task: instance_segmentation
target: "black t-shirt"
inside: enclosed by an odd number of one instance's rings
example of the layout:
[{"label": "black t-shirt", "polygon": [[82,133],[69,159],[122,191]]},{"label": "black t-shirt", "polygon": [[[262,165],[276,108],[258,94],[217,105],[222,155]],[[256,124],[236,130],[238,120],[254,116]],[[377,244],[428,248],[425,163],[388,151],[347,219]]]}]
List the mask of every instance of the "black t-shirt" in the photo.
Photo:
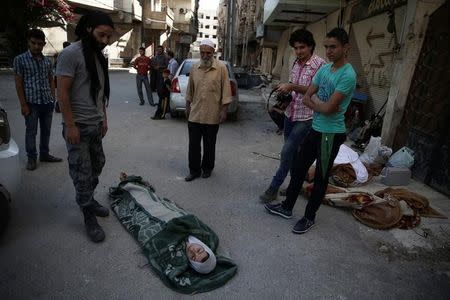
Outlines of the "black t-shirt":
[{"label": "black t-shirt", "polygon": [[171,84],[171,80],[168,78],[164,80],[164,84],[158,89],[158,93],[163,97],[169,97],[170,95]]}]

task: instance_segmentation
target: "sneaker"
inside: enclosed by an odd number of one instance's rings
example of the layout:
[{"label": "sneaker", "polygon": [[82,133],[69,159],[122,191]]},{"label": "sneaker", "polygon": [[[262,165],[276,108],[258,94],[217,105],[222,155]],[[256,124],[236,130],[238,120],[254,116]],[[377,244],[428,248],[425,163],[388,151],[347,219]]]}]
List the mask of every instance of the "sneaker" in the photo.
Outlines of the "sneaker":
[{"label": "sneaker", "polygon": [[109,209],[103,206],[94,199],[93,200],[93,205],[91,206],[91,210],[93,211],[96,216],[101,217],[108,217],[109,215]]},{"label": "sneaker", "polygon": [[283,208],[281,203],[277,204],[265,204],[264,206],[265,208],[269,213],[277,215],[287,219],[291,219],[292,217],[292,211],[287,209]]},{"label": "sneaker", "polygon": [[140,106],[141,104],[141,106],[145,104],[145,102],[141,100],[139,104]]},{"label": "sneaker", "polygon": [[272,202],[272,201],[276,200],[278,191],[279,190],[272,187],[270,187],[261,195],[260,196],[260,200],[264,203]]},{"label": "sneaker", "polygon": [[35,170],[37,166],[36,161],[36,159],[30,159],[29,157],[26,167],[26,169],[31,171]]},{"label": "sneaker", "polygon": [[306,233],[308,231],[315,225],[314,221],[308,220],[308,219],[304,217],[300,219],[293,228],[292,231],[293,233],[300,234]]},{"label": "sneaker", "polygon": [[85,207],[82,211],[83,211],[85,226],[87,234],[92,241],[96,243],[103,241],[105,238],[105,234],[102,228],[98,223],[95,215],[93,211],[89,208]]},{"label": "sneaker", "polygon": [[40,156],[39,159],[41,162],[51,162],[49,163],[58,162],[62,162],[63,160],[61,158],[55,157],[49,154],[45,156]]},{"label": "sneaker", "polygon": [[279,194],[281,197],[285,197],[287,194],[287,189],[284,188],[279,190]]}]

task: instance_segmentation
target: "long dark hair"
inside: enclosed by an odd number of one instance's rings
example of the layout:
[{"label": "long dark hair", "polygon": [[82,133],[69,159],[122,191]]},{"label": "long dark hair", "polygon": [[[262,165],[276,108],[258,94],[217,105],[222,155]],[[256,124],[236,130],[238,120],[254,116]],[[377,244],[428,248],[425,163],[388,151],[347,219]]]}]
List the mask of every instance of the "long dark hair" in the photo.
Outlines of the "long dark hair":
[{"label": "long dark hair", "polygon": [[[95,57],[96,55],[102,67],[105,80],[104,93],[105,97],[104,100],[109,99],[110,93],[110,88],[107,62],[100,49],[97,45],[98,44],[92,32],[98,25],[107,25],[114,28],[113,21],[108,14],[98,11],[93,11],[82,16],[76,26],[75,33],[80,41],[81,40],[84,59],[87,70],[90,77],[90,94],[96,104],[98,92],[100,91],[100,83],[96,66]],[[90,32],[86,31],[89,27],[93,30]]]}]

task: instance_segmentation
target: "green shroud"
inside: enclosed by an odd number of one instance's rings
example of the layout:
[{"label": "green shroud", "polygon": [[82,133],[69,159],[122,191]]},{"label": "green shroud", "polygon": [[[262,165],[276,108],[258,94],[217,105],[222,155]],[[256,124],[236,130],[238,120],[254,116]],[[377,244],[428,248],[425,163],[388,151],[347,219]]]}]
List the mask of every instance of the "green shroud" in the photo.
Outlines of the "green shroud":
[{"label": "green shroud", "polygon": [[154,189],[143,182],[141,177],[129,176],[127,180],[123,181],[116,187],[110,189],[110,196],[112,200],[111,207],[122,224],[133,236],[139,243],[152,268],[169,288],[181,293],[191,294],[210,291],[223,285],[234,276],[237,270],[236,264],[228,258],[217,255],[217,265],[213,272],[204,275],[196,272],[190,267],[189,262],[185,254],[186,240],[189,235],[195,236],[208,246],[216,253],[219,241],[215,232],[193,215],[188,213],[169,200],[158,197],[155,193]]}]

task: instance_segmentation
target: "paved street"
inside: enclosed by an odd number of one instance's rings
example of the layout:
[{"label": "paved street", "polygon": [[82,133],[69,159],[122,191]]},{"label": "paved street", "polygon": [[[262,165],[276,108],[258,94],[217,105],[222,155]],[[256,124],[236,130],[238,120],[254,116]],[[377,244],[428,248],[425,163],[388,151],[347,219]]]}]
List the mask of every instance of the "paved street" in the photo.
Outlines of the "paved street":
[{"label": "paved street", "polygon": [[[300,197],[294,211],[294,219],[287,220],[267,214],[257,198],[270,182],[279,161],[264,156],[277,156],[283,139],[275,133],[275,126],[265,112],[265,104],[257,91],[240,90],[241,106],[239,120],[222,125],[218,135],[216,167],[211,178],[185,183],[184,178],[187,173],[187,128],[185,119],[149,120],[155,108],[138,104],[134,75],[126,72],[111,72],[112,97],[109,109],[109,131],[103,142],[107,160],[96,195],[98,201],[108,206],[108,188],[118,183],[118,176],[121,171],[142,176],[154,185],[158,194],[173,200],[208,224],[219,235],[221,252],[235,260],[239,267],[237,275],[222,288],[195,297],[227,299],[315,299],[447,299],[450,294],[450,220],[422,219],[421,227],[408,231],[396,230],[384,231],[373,230],[357,222],[349,211],[323,206],[319,212],[316,227],[303,236],[293,235],[290,230],[303,212],[306,201]],[[106,240],[98,245],[87,240],[81,213],[74,200],[74,190],[68,174],[67,162],[59,164],[40,164],[35,172],[25,172],[24,126],[15,93],[12,75],[0,74],[0,99],[8,111],[13,135],[21,149],[17,167],[20,171],[21,183],[12,203],[12,219],[8,233],[0,240],[0,299],[165,299],[185,297],[168,289],[152,271],[139,246],[120,224],[114,215],[99,221],[106,231]],[[427,195],[438,210],[450,217],[450,199],[416,182],[409,187]],[[51,143],[52,154],[66,158],[67,154],[61,134],[61,115],[54,115]],[[378,190],[385,187],[376,183],[369,189]],[[421,236],[429,230],[428,237]]]}]

